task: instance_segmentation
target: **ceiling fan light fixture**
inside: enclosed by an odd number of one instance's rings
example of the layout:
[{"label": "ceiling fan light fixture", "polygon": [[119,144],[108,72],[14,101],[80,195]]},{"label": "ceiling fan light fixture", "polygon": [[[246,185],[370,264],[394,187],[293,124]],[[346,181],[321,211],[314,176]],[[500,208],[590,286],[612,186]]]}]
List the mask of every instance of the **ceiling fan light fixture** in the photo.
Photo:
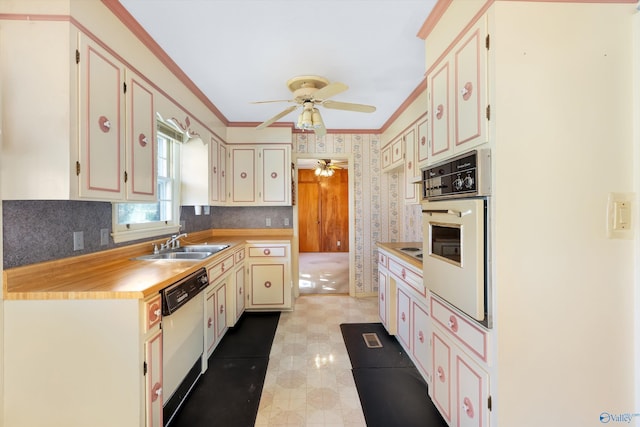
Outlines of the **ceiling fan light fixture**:
[{"label": "ceiling fan light fixture", "polygon": [[331,167],[331,160],[326,160],[322,161],[319,161],[315,169],[315,175],[318,176],[325,177],[329,177],[333,176],[335,172],[333,167]]},{"label": "ceiling fan light fixture", "polygon": [[312,125],[314,129],[318,129],[324,126],[324,124],[322,118],[318,109],[317,108],[313,108],[312,117]]}]

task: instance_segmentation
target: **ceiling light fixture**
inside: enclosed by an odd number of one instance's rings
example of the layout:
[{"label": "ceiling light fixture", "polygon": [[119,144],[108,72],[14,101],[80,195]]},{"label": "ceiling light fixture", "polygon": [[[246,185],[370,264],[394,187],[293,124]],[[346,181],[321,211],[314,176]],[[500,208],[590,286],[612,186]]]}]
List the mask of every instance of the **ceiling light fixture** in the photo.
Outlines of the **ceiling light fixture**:
[{"label": "ceiling light fixture", "polygon": [[333,176],[334,172],[334,170],[330,165],[331,160],[326,160],[324,161],[319,161],[317,166],[315,169],[315,175],[318,176],[325,177],[329,177]]},{"label": "ceiling light fixture", "polygon": [[321,128],[323,125],[322,119],[320,115],[319,110],[315,108],[313,102],[305,102],[303,105],[303,110],[299,116],[296,127],[299,129],[308,130],[313,130]]}]

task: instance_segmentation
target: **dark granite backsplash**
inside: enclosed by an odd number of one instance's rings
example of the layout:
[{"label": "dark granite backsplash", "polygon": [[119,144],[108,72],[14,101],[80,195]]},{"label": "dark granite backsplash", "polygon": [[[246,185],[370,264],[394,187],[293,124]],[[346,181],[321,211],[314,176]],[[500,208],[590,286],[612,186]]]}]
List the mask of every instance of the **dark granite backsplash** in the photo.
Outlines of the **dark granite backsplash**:
[{"label": "dark granite backsplash", "polygon": [[[14,201],[2,201],[3,217],[3,265],[5,269],[34,263],[90,253],[134,243],[134,242],[115,244],[110,237],[108,245],[100,246],[100,229],[107,228],[111,233],[112,219],[112,205],[108,202],[46,200]],[[182,206],[181,211],[181,219],[184,223],[183,231],[188,233],[214,228],[265,228],[265,218],[271,218],[271,228],[292,228],[292,207],[210,207],[210,215],[195,215],[194,206]],[[77,231],[82,231],[84,236],[84,250],[73,251],[73,234]],[[288,218],[290,225],[284,226],[284,218]]]}]

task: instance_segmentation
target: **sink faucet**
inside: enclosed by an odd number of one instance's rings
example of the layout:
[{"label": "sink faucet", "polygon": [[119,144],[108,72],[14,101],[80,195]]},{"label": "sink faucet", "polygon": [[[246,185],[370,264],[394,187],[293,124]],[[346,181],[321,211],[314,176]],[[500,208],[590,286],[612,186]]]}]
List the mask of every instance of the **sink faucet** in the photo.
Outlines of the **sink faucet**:
[{"label": "sink faucet", "polygon": [[165,242],[165,243],[161,244],[160,250],[172,249],[179,248],[180,244],[179,239],[183,237],[187,237],[187,233],[183,233],[178,235],[174,235]]}]

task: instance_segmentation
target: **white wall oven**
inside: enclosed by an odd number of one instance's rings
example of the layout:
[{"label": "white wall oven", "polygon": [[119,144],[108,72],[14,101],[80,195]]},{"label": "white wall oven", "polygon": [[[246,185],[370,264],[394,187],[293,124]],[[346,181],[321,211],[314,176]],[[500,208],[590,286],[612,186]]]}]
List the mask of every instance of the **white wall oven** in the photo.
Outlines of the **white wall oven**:
[{"label": "white wall oven", "polygon": [[472,318],[488,327],[491,327],[489,264],[489,238],[490,166],[490,151],[486,149],[472,151],[422,170],[423,192],[423,256],[424,284],[429,290]]}]

